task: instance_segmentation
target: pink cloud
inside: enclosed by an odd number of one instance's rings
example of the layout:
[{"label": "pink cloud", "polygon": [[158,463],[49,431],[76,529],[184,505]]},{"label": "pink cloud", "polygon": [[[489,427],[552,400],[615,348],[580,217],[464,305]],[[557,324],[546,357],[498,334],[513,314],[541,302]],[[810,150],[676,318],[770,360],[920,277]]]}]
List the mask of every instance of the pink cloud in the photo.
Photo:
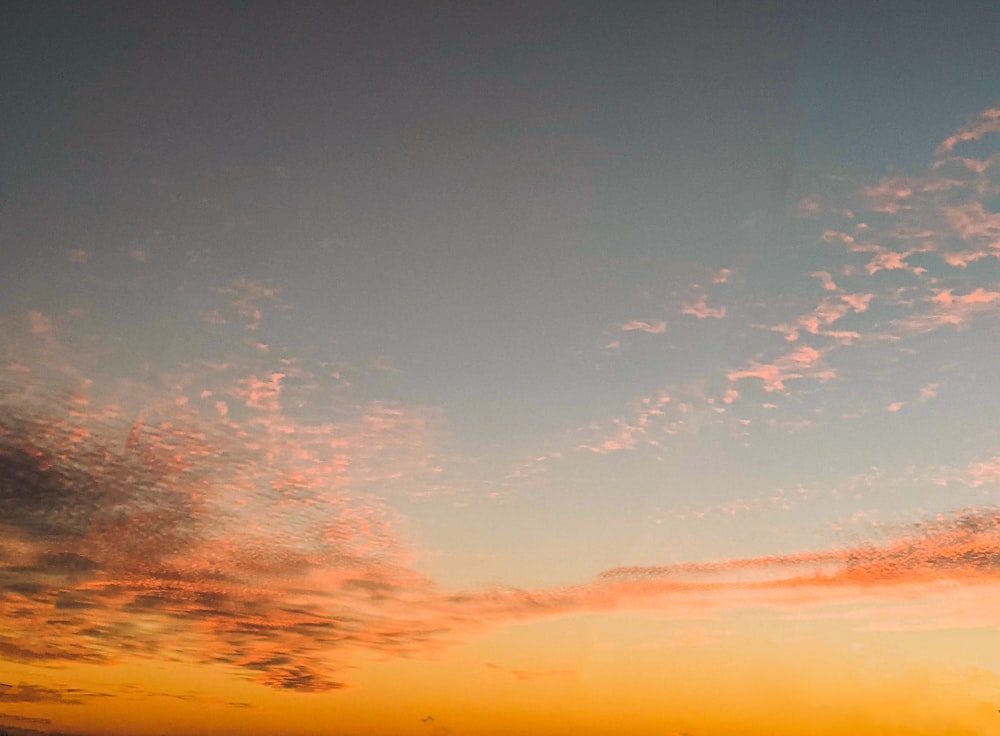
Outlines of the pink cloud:
[{"label": "pink cloud", "polygon": [[663,334],[666,330],[666,322],[661,320],[656,320],[649,322],[645,321],[633,320],[620,325],[620,331],[640,331],[652,334]]},{"label": "pink cloud", "polygon": [[923,249],[911,249],[901,252],[892,251],[887,249],[879,249],[876,254],[866,265],[866,270],[869,275],[873,275],[883,270],[907,270],[918,274],[922,273],[924,269],[917,268],[910,265],[906,260],[909,256],[921,251]]},{"label": "pink cloud", "polygon": [[931,400],[937,396],[937,391],[939,387],[939,383],[930,383],[920,388],[918,400],[922,403]]},{"label": "pink cloud", "polygon": [[962,186],[962,182],[954,179],[933,178],[890,177],[881,180],[878,184],[862,188],[862,193],[866,198],[874,211],[886,214],[895,215],[914,210],[913,200],[915,195],[942,192]]},{"label": "pink cloud", "polygon": [[895,588],[944,582],[988,583],[1000,579],[1000,516],[991,509],[963,511],[952,517],[941,516],[935,521],[917,526],[913,533],[903,535],[884,544],[840,549],[704,563],[614,568],[598,578],[653,592],[658,583],[668,588],[688,584],[696,591],[699,586],[724,588],[778,592],[782,590],[865,589],[888,592]]},{"label": "pink cloud", "polygon": [[1000,132],[1000,108],[993,108],[982,111],[978,118],[944,140],[935,151],[935,155],[941,156],[949,153],[960,143],[979,140],[988,134]]},{"label": "pink cloud", "polygon": [[811,276],[820,280],[820,281],[825,291],[837,291],[837,286],[833,279],[832,275],[829,272],[823,271],[812,272]]},{"label": "pink cloud", "polygon": [[973,263],[988,257],[990,254],[985,252],[965,251],[959,252],[941,252],[940,255],[943,261],[949,265],[959,268],[966,268]]},{"label": "pink cloud", "polygon": [[964,157],[954,157],[935,162],[932,168],[936,170],[951,162],[958,162],[965,169],[976,174],[981,175],[985,174],[988,170],[1000,162],[1000,154],[994,154],[985,159],[980,159]]},{"label": "pink cloud", "polygon": [[897,214],[904,210],[911,209],[910,205],[904,203],[914,195],[915,189],[915,184],[913,180],[901,177],[894,177],[881,180],[878,184],[862,188],[863,195],[868,199],[870,205],[875,211],[890,214]]},{"label": "pink cloud", "polygon": [[721,319],[725,317],[726,311],[725,307],[712,308],[707,305],[707,299],[706,295],[702,294],[694,301],[682,305],[682,314],[695,316],[699,319]]},{"label": "pink cloud", "polygon": [[763,363],[752,361],[746,368],[729,372],[728,378],[731,383],[747,378],[756,378],[762,381],[767,392],[784,392],[786,381],[798,379],[808,379],[827,382],[837,377],[835,370],[822,364],[823,353],[809,346],[803,346],[782,356],[772,363]]},{"label": "pink cloud", "polygon": [[237,318],[250,330],[258,329],[264,314],[263,309],[265,304],[270,303],[283,307],[279,300],[281,289],[241,277],[225,287],[216,290],[225,303],[224,310],[213,310],[208,321],[212,323],[225,324],[230,321],[229,314]]},{"label": "pink cloud", "polygon": [[981,202],[974,202],[968,204],[950,207],[946,211],[948,222],[964,240],[970,240],[983,239],[989,241],[989,246],[1000,250],[1000,213],[987,212]]},{"label": "pink cloud", "polygon": [[282,373],[273,373],[266,379],[261,379],[254,376],[250,376],[240,381],[239,385],[234,391],[235,395],[243,400],[247,407],[273,412],[280,411],[281,407],[279,402],[281,391],[281,382],[287,376]]},{"label": "pink cloud", "polygon": [[[610,421],[610,427],[603,427],[599,424],[592,425],[587,429],[599,431],[599,439],[579,444],[576,449],[602,455],[637,448],[641,443],[653,446],[659,445],[659,440],[650,436],[653,429],[669,434],[676,430],[669,424],[664,425],[668,405],[673,404],[670,396],[661,391],[633,402],[630,414],[626,417],[616,417]],[[682,414],[687,408],[682,404],[676,408]]]},{"label": "pink cloud", "polygon": [[958,305],[987,305],[997,301],[1000,297],[1000,292],[989,292],[980,287],[966,295],[954,296],[952,289],[946,289],[938,291],[932,299],[936,303],[949,306]]},{"label": "pink cloud", "polygon": [[969,484],[975,487],[981,487],[987,485],[1000,485],[1000,456],[996,456],[986,461],[982,461],[971,464],[968,468],[967,473]]},{"label": "pink cloud", "polygon": [[28,315],[31,333],[36,336],[41,337],[45,337],[52,334],[52,323],[50,319],[41,313],[36,311],[30,311]]},{"label": "pink cloud", "polygon": [[[529,590],[493,587],[469,591],[447,591],[413,569],[413,553],[400,541],[398,516],[375,494],[364,492],[366,482],[400,472],[415,475],[397,460],[427,434],[426,422],[411,408],[385,403],[367,404],[349,420],[335,424],[298,421],[280,401],[272,410],[271,390],[295,398],[304,370],[253,371],[238,362],[198,376],[183,371],[164,377],[165,395],[143,392],[144,418],[129,425],[121,396],[107,403],[75,404],[75,419],[61,402],[21,402],[19,393],[4,397],[0,472],[31,481],[5,498],[5,534],[0,540],[0,614],[8,625],[0,640],[0,656],[17,661],[102,664],[143,655],[221,664],[266,686],[301,691],[332,691],[346,686],[339,677],[360,650],[391,657],[424,655],[493,627],[545,617],[634,608],[676,615],[738,605],[802,606],[817,601],[856,601],[861,593],[886,596],[939,582],[995,585],[1000,577],[1000,516],[983,510],[936,522],[886,544],[739,559],[611,569],[584,583]],[[269,408],[252,422],[211,415],[211,400],[233,385],[231,375],[270,375],[239,388]],[[823,376],[822,353],[805,345],[774,362],[773,386],[794,377]],[[665,394],[639,401],[635,420],[616,423],[618,448],[635,443],[671,401]],[[511,670],[527,679],[558,674],[554,671]],[[730,512],[752,507],[752,501],[736,499]],[[90,432],[82,441],[73,438],[78,427]],[[141,616],[141,633],[128,624]],[[44,494],[30,484],[44,480]]]},{"label": "pink cloud", "polygon": [[799,200],[797,207],[798,211],[801,216],[814,217],[822,213],[824,208],[822,203],[818,198],[812,197],[805,197]]},{"label": "pink cloud", "polygon": [[1000,307],[1000,292],[988,291],[980,287],[965,295],[954,295],[953,289],[938,289],[925,301],[932,306],[929,310],[897,320],[892,323],[905,332],[911,334],[921,334],[948,326],[964,328],[974,317],[997,312]]},{"label": "pink cloud", "polygon": [[851,307],[854,311],[859,313],[867,310],[874,296],[873,294],[869,293],[864,294],[860,293],[854,294],[844,294],[840,298]]},{"label": "pink cloud", "polygon": [[[0,351],[0,378],[8,390],[0,398],[0,477],[28,479],[4,495],[4,534],[0,536],[0,617],[7,621],[19,610],[18,626],[0,634],[0,658],[22,661],[105,663],[140,655],[220,662],[266,685],[299,690],[335,689],[343,685],[329,675],[344,664],[347,651],[360,647],[392,654],[431,646],[436,634],[411,618],[414,600],[434,601],[433,584],[410,568],[414,555],[397,539],[397,517],[381,497],[395,487],[431,488],[441,466],[430,442],[434,413],[384,402],[345,403],[295,360],[283,359],[268,371],[254,354],[166,369],[149,385],[102,375],[98,382],[80,374],[94,356],[30,335],[48,322],[31,318],[12,322]],[[293,411],[300,405],[338,421],[303,419]],[[33,596],[8,595],[7,584],[33,586]],[[142,638],[130,633],[135,616],[143,619]],[[67,610],[56,624],[48,614],[57,604]],[[11,350],[23,344],[33,351],[20,350],[21,362],[11,362]],[[93,348],[113,365],[107,345]]]},{"label": "pink cloud", "polygon": [[832,337],[840,342],[850,342],[860,337],[859,333],[852,331],[842,331],[826,329],[846,315],[852,308],[856,313],[867,310],[872,294],[846,294],[836,298],[825,298],[809,313],[798,318],[795,322],[775,325],[771,330],[784,334],[787,341],[792,342],[797,341],[803,331],[811,334]]},{"label": "pink cloud", "polygon": [[846,245],[853,245],[855,242],[855,238],[849,234],[838,231],[831,230],[827,230],[822,234],[822,239],[827,243],[840,243]]}]

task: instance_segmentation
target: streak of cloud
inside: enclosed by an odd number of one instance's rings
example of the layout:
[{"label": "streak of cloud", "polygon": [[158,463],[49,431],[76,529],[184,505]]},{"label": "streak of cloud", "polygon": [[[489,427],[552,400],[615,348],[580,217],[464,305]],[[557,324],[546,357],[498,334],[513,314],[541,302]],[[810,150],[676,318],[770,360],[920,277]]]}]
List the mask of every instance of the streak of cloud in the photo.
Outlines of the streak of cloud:
[{"label": "streak of cloud", "polygon": [[667,325],[665,321],[659,320],[648,321],[632,320],[621,325],[619,329],[626,332],[631,331],[639,331],[651,334],[663,334],[666,330]]},{"label": "streak of cloud", "polygon": [[956,146],[961,143],[979,140],[989,134],[1000,132],[1000,108],[990,108],[980,113],[975,120],[971,122],[952,135],[946,138],[938,147],[934,153],[938,156],[945,155],[953,151]]}]

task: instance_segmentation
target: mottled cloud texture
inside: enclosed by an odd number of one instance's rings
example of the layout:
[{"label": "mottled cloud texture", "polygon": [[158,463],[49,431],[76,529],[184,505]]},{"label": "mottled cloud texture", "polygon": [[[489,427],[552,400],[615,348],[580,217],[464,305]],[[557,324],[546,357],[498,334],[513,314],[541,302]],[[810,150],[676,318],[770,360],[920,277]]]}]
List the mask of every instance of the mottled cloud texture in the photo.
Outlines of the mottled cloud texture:
[{"label": "mottled cloud texture", "polygon": [[[429,418],[413,407],[341,402],[338,423],[311,422],[296,416],[291,397],[319,380],[299,363],[285,363],[281,373],[251,372],[249,361],[182,367],[153,385],[100,386],[79,370],[89,359],[59,345],[59,319],[39,335],[28,319],[4,328],[20,335],[5,356],[0,431],[0,503],[4,510],[0,548],[0,653],[7,661],[111,663],[138,656],[160,656],[226,664],[267,686],[302,691],[336,690],[353,651],[366,650],[391,655],[424,653],[486,627],[539,617],[626,608],[653,608],[665,612],[748,604],[785,606],[954,583],[996,585],[1000,576],[1000,512],[981,508],[940,520],[882,544],[784,556],[608,570],[587,583],[535,590],[497,588],[448,592],[412,569],[412,556],[398,537],[394,511],[372,490],[387,474],[419,481],[431,456]],[[0,702],[79,703],[91,694],[44,689],[23,683],[0,690]],[[217,400],[232,405],[229,415],[215,411]],[[521,679],[552,673],[514,672]]]},{"label": "mottled cloud texture", "polygon": [[[396,515],[377,495],[433,475],[429,445],[436,413],[377,401],[355,402],[342,397],[343,370],[307,371],[291,358],[256,362],[249,351],[180,366],[151,378],[115,370],[109,345],[81,352],[65,345],[81,337],[79,324],[33,314],[3,324],[10,339],[4,351],[0,384],[0,560],[0,656],[26,662],[114,662],[125,656],[161,654],[228,663],[271,686],[301,690],[332,689],[341,684],[328,676],[338,652],[353,646],[396,652],[409,650],[435,635],[409,619],[413,600],[426,598],[430,582],[410,570],[409,556],[394,534]],[[261,314],[241,297],[237,310],[255,330]],[[111,367],[91,378],[87,370],[107,359]]]},{"label": "mottled cloud texture", "polygon": [[[1000,510],[967,509],[872,543],[791,555],[612,569],[577,584],[528,591],[501,587],[449,592],[419,572],[391,499],[432,489],[449,457],[441,447],[442,418],[436,409],[362,397],[352,386],[356,366],[311,362],[267,344],[268,310],[288,310],[279,288],[242,278],[222,287],[188,339],[206,349],[154,368],[148,356],[136,355],[80,310],[15,315],[0,326],[0,537],[0,659],[33,663],[112,663],[146,655],[225,664],[268,687],[301,691],[338,690],[349,659],[359,650],[395,655],[424,653],[488,627],[546,616],[647,607],[665,612],[747,605],[795,606],[943,593],[960,587],[995,592],[1000,582]],[[889,179],[859,188],[857,208],[824,212],[819,205],[807,209],[810,218],[839,217],[838,228],[825,223],[816,240],[839,262],[802,277],[814,296],[768,319],[745,324],[774,342],[717,370],[719,381],[669,386],[633,401],[627,413],[597,426],[598,438],[572,447],[599,455],[667,442],[696,414],[737,417],[751,383],[776,402],[849,378],[836,361],[851,352],[900,346],[938,330],[962,330],[1000,313],[1000,292],[973,270],[979,262],[1000,257],[1000,226],[987,204],[997,195],[991,160],[956,157],[961,145],[997,131],[998,112],[992,109],[941,143],[935,163],[923,176]],[[0,690],[0,702],[80,702],[90,695],[13,683]],[[680,314],[727,323],[739,317],[714,291],[680,306]],[[666,332],[664,320],[621,323],[622,331]],[[969,470],[980,483],[995,483],[995,462]],[[936,380],[921,389],[919,401],[932,399],[940,386]],[[870,226],[853,211],[882,218]],[[84,268],[87,258],[74,250],[69,257]],[[716,278],[712,288],[729,289],[728,278]],[[523,679],[550,673],[514,672]]]},{"label": "mottled cloud texture", "polygon": [[[753,336],[696,380],[663,383],[622,411],[586,427],[587,440],[575,446],[598,453],[660,448],[676,435],[701,431],[705,424],[754,426],[761,423],[800,430],[828,411],[847,412],[824,399],[851,386],[872,385],[871,373],[857,367],[875,365],[901,379],[927,339],[950,340],[957,334],[979,329],[982,341],[992,339],[1000,312],[997,270],[1000,259],[1000,214],[994,211],[1000,188],[996,181],[1000,154],[982,151],[994,147],[1000,111],[991,108],[942,141],[921,170],[854,183],[839,203],[803,196],[797,213],[815,228],[814,240],[801,243],[802,270],[788,274],[779,293],[761,290],[741,295],[732,285],[729,273],[711,278],[710,287],[693,286],[695,295],[679,304],[670,324],[682,324],[682,315],[717,319],[736,345],[745,335]],[[897,395],[855,403],[854,415],[904,406]],[[925,384],[946,385],[947,375],[924,375]],[[669,407],[657,405],[657,397],[667,395],[673,399]],[[758,256],[762,263],[776,255],[763,250]],[[762,418],[760,408],[772,410],[772,417]],[[780,336],[780,340],[767,339],[763,333]],[[978,156],[967,155],[974,143]]]}]

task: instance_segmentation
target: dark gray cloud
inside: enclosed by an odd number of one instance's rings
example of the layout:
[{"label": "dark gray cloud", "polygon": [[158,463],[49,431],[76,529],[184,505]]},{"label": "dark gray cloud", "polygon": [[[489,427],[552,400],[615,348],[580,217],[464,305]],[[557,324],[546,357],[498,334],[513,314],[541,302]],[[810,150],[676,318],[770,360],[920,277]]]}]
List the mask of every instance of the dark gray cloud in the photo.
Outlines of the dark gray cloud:
[{"label": "dark gray cloud", "polygon": [[71,705],[81,705],[90,700],[112,697],[110,693],[100,693],[74,688],[55,688],[35,685],[20,681],[17,685],[0,686],[0,703],[41,703]]}]

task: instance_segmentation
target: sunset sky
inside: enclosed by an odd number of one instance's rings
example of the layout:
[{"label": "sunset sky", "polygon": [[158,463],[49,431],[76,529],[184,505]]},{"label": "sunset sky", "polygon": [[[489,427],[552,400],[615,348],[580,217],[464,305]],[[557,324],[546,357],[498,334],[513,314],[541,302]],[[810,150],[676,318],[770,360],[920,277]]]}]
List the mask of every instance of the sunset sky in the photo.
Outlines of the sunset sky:
[{"label": "sunset sky", "polygon": [[162,736],[989,736],[1000,729],[1000,4],[913,1],[876,3],[598,2],[5,3],[0,18],[0,730],[20,733]]}]

